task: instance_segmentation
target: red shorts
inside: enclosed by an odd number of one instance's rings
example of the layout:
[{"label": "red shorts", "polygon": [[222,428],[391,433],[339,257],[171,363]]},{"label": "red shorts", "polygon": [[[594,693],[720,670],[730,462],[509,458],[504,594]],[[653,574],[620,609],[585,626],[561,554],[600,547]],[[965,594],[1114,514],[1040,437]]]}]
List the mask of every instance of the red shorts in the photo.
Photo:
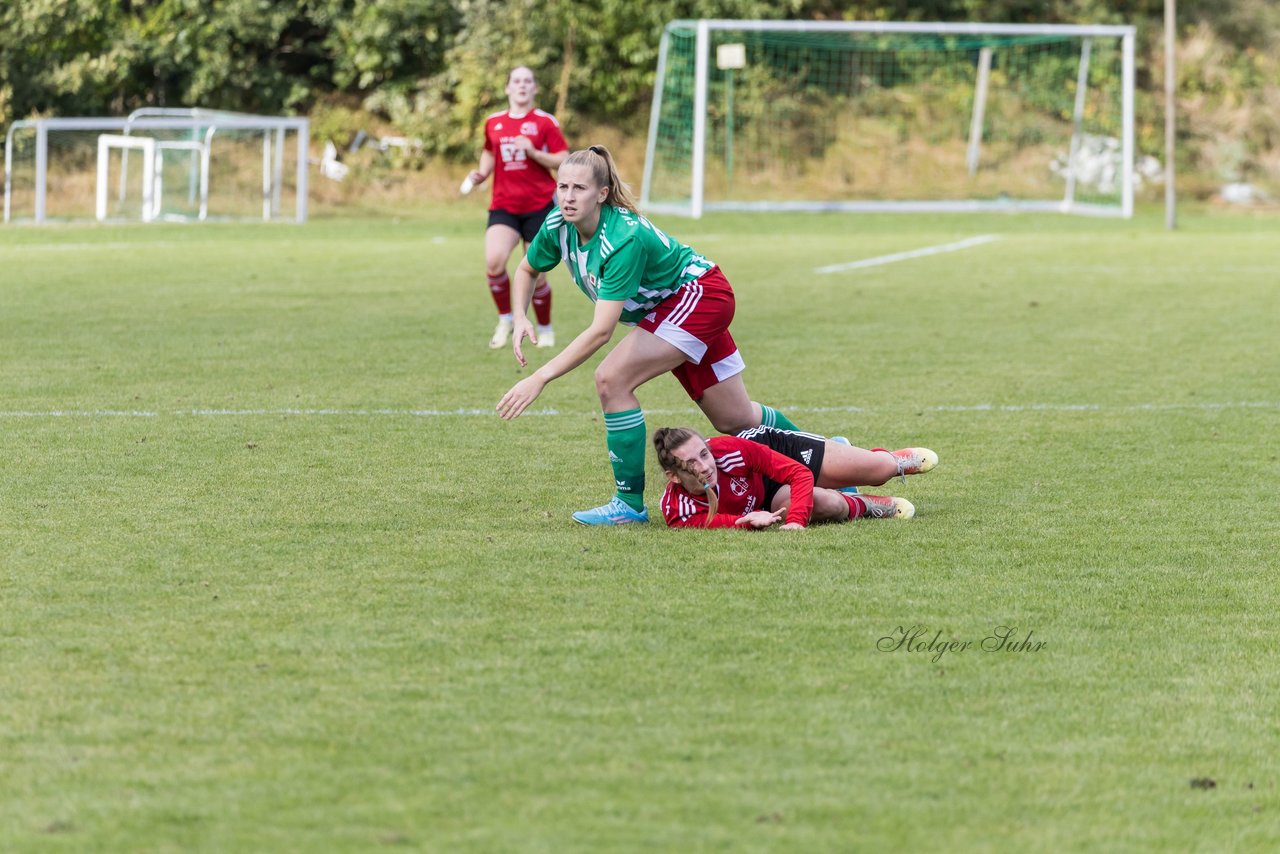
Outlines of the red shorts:
[{"label": "red shorts", "polygon": [[742,372],[746,367],[729,331],[729,326],[735,312],[735,297],[731,286],[718,266],[713,268],[662,302],[636,325],[677,348],[686,355],[687,361],[672,371],[694,402],[700,400],[708,389]]}]

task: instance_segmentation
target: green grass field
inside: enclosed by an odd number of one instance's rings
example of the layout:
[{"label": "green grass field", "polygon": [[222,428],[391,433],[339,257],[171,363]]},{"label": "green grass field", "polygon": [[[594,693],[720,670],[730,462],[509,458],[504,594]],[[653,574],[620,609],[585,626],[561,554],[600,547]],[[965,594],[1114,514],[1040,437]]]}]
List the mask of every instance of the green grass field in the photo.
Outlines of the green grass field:
[{"label": "green grass field", "polygon": [[[208,226],[0,228],[0,851],[123,851],[1273,851],[1280,847],[1280,700],[1277,477],[1280,473],[1280,219],[1190,213],[1171,235],[1153,210],[1131,223],[1033,217],[718,217],[658,222],[723,265],[740,296],[733,330],[748,363],[747,388],[810,431],[845,434],[861,446],[929,445],[942,456],[938,470],[894,489],[917,504],[916,519],[754,533],[578,528],[568,514],[607,499],[612,484],[589,366],[550,385],[528,416],[507,424],[488,413],[519,373],[509,352],[486,350],[493,312],[480,275],[482,212],[462,204],[413,219],[318,220],[304,227]],[[708,426],[669,377],[641,389],[649,424]],[[982,235],[1000,240],[959,251],[825,276],[813,269]],[[590,308],[561,271],[552,277],[562,344],[586,324]],[[914,629],[973,647],[936,653],[881,641]],[[985,652],[980,643],[1004,625],[1043,647]],[[650,511],[661,477],[650,458]]]}]

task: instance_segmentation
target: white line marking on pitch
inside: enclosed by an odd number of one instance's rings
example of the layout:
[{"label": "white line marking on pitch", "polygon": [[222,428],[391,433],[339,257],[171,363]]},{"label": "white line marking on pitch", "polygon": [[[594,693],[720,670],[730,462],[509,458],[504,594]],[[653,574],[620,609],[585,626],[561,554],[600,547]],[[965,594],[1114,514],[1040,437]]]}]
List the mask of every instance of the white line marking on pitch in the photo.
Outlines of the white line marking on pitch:
[{"label": "white line marking on pitch", "polygon": [[888,264],[899,261],[956,251],[992,242],[1000,239],[1000,235],[980,235],[960,241],[851,262],[814,268],[816,273],[827,274]]},{"label": "white line marking on pitch", "polygon": [[48,411],[6,411],[0,412],[0,417],[7,418],[108,418],[114,417],[133,418],[144,418],[155,417],[160,413],[147,411],[93,410],[50,410]]},{"label": "white line marking on pitch", "polygon": [[[324,417],[497,417],[493,409],[484,408],[430,409],[411,409],[266,408],[262,409],[189,409],[164,412],[139,410],[94,410],[0,411],[0,418],[10,419],[27,418],[154,418],[166,415],[174,417]],[[1109,412],[1213,411],[1239,409],[1280,409],[1280,401],[1174,403],[1170,404],[1148,403],[1124,405],[1082,404],[1005,404],[947,405],[886,409],[852,406],[823,407],[803,406],[783,406],[783,411],[810,414],[833,413],[855,413],[872,414],[878,412],[905,411],[942,413]],[[576,413],[547,409],[525,411],[525,416],[597,417],[599,413]],[[644,410],[649,415],[680,415],[698,413],[694,407],[680,408],[653,408]]]},{"label": "white line marking on pitch", "polygon": [[197,245],[168,241],[140,242],[135,243],[117,242],[107,242],[93,243],[89,242],[69,243],[54,243],[42,244],[28,243],[0,246],[0,252],[15,252],[26,251],[49,252],[75,252],[97,250],[135,250],[139,249],[184,247]]}]

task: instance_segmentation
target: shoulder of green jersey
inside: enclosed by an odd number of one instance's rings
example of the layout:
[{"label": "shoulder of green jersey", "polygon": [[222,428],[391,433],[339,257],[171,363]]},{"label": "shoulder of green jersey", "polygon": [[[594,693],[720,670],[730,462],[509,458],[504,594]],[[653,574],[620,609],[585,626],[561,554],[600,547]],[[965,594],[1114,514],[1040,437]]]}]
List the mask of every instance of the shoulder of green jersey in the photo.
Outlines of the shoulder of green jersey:
[{"label": "shoulder of green jersey", "polygon": [[625,245],[635,237],[639,224],[634,218],[627,214],[631,213],[625,209],[614,207],[616,216],[610,218],[608,222],[604,224],[599,233],[599,243],[602,258],[606,258]]},{"label": "shoulder of green jersey", "polygon": [[631,227],[630,228],[616,229],[611,233],[603,232],[599,235],[599,241],[601,257],[605,259],[620,249],[632,243],[638,239],[637,231]]}]

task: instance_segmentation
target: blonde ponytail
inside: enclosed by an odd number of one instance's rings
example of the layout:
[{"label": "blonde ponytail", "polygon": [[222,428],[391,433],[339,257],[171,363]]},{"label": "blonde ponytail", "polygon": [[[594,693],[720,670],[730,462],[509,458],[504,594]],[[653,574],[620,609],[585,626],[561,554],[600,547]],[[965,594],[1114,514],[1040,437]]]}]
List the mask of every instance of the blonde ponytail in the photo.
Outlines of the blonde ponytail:
[{"label": "blonde ponytail", "polygon": [[605,203],[634,212],[638,212],[638,206],[630,187],[620,178],[614,161],[606,146],[592,144],[589,148],[573,152],[563,161],[562,166],[584,166],[588,167],[597,186],[606,187],[610,190]]}]

